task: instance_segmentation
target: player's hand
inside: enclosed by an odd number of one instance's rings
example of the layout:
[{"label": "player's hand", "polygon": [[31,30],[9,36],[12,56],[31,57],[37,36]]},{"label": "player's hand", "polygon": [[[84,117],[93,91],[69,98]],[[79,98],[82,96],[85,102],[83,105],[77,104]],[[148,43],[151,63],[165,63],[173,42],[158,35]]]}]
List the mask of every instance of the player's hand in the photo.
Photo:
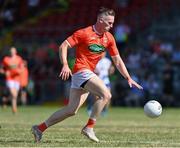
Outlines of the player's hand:
[{"label": "player's hand", "polygon": [[138,89],[142,89],[144,88],[132,79],[130,78],[127,80],[130,87],[131,88],[134,86],[138,88]]},{"label": "player's hand", "polygon": [[70,77],[68,76],[72,76],[72,73],[68,65],[64,65],[62,68],[61,73],[60,71],[59,77],[63,78],[62,79],[62,80],[66,80]]},{"label": "player's hand", "polygon": [[0,73],[3,74],[6,72],[2,69],[0,69]]}]

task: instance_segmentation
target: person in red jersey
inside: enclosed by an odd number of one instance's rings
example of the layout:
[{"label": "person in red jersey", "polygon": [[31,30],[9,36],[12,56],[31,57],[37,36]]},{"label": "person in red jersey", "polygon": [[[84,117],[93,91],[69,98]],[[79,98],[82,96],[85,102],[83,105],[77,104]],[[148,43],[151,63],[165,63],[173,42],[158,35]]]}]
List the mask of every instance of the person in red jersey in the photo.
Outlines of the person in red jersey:
[{"label": "person in red jersey", "polygon": [[[93,130],[96,123],[96,120],[99,115],[104,107],[111,98],[111,94],[109,90],[104,83],[94,72],[96,65],[103,55],[105,51],[109,52],[115,65],[124,78],[126,79],[130,87],[134,86],[139,89],[143,88],[133,80],[129,74],[121,57],[116,46],[115,39],[109,31],[113,26],[115,15],[114,10],[102,7],[99,12],[97,16],[97,20],[95,24],[91,26],[77,30],[62,43],[59,48],[59,52],[60,60],[63,66],[59,75],[63,80],[67,80],[72,75],[71,86],[68,105],[52,114],[49,118],[40,124],[32,126],[32,132],[35,138],[35,142],[39,142],[41,140],[43,132],[49,127],[62,121],[67,118],[76,114],[78,110],[86,100],[89,93],[95,94],[98,98],[93,106],[92,112],[86,125],[82,129],[81,133],[87,137],[91,140],[95,142],[99,142],[99,140],[96,136],[94,130]],[[76,47],[76,51],[75,58],[76,56],[75,64],[72,71],[70,69],[67,62],[67,56],[68,48],[73,48],[71,47]]]},{"label": "person in red jersey", "polygon": [[12,106],[12,112],[15,113],[17,112],[17,99],[20,87],[20,75],[22,67],[22,59],[18,54],[17,56],[17,51],[15,47],[11,47],[10,50],[10,55],[4,57],[2,62],[3,68],[3,72],[5,75],[6,79],[6,83],[7,87],[9,90],[10,94],[10,98]]}]

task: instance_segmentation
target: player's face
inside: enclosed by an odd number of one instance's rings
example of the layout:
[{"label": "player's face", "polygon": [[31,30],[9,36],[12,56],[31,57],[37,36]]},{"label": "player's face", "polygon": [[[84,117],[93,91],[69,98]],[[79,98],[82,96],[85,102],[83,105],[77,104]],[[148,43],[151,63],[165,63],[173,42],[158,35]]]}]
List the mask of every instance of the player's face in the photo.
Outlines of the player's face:
[{"label": "player's face", "polygon": [[102,19],[101,19],[103,23],[102,24],[103,29],[105,32],[110,30],[113,26],[114,20],[114,16],[109,16],[111,15],[102,17]]},{"label": "player's face", "polygon": [[10,52],[11,56],[16,55],[17,51],[16,52],[16,48],[12,47],[10,50]]}]

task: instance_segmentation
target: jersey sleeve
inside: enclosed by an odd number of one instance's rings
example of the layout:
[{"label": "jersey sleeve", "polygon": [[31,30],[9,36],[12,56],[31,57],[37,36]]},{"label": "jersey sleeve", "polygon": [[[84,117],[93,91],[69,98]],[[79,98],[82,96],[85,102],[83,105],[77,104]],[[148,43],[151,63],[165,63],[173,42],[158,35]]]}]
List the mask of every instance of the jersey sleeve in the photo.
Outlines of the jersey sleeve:
[{"label": "jersey sleeve", "polygon": [[83,41],[84,38],[84,34],[82,29],[79,30],[75,32],[70,36],[66,39],[66,40],[70,46],[71,47],[73,47],[79,44]]},{"label": "jersey sleeve", "polygon": [[114,37],[109,33],[108,35],[109,43],[107,49],[110,55],[111,56],[115,56],[119,54],[119,51],[118,51]]}]

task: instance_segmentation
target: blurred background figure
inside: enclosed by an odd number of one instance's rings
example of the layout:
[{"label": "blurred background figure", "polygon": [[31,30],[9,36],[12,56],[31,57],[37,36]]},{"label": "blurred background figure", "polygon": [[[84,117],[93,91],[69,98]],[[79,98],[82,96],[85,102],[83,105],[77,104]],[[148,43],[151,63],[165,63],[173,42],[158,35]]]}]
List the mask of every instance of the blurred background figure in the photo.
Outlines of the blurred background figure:
[{"label": "blurred background figure", "polygon": [[29,75],[29,74],[27,62],[26,60],[23,60],[22,69],[22,71],[20,75],[20,98],[22,105],[27,105],[27,100],[28,102],[27,98],[28,94],[27,95],[28,87],[27,89],[29,78],[28,79]]},{"label": "blurred background figure", "polygon": [[12,112],[15,113],[17,112],[17,99],[20,88],[20,75],[22,71],[22,65],[23,61],[21,57],[17,54],[17,51],[15,47],[11,47],[9,51],[9,55],[4,57],[2,62],[3,70],[4,71],[0,71],[5,74],[6,80],[6,85],[9,90],[10,95],[9,95],[7,99],[10,99],[12,107]]},{"label": "blurred background figure", "polygon": [[[112,75],[114,73],[115,69],[115,68],[112,64],[111,60],[107,57],[106,58],[106,53],[105,51],[101,60],[100,60],[96,66],[95,72],[104,83],[109,89],[110,92],[111,90],[111,85],[109,77],[109,75]],[[91,114],[92,108],[92,107],[94,103],[97,98],[97,96],[90,95],[88,98],[87,103],[87,110],[89,115]],[[110,104],[110,100],[105,106],[103,110],[102,111],[101,115],[104,116],[107,114],[108,108]]]},{"label": "blurred background figure", "polygon": [[163,79],[163,93],[162,100],[163,104],[165,104],[167,106],[172,106],[174,102],[173,96],[174,88],[173,79],[174,81],[174,71],[168,62],[164,67],[163,74],[164,72]]},{"label": "blurred background figure", "polygon": [[114,34],[117,44],[117,46],[120,51],[120,52],[124,51],[124,50],[127,46],[129,38],[130,31],[131,31],[129,26],[122,20],[118,23],[120,24],[117,24],[114,30]]}]

